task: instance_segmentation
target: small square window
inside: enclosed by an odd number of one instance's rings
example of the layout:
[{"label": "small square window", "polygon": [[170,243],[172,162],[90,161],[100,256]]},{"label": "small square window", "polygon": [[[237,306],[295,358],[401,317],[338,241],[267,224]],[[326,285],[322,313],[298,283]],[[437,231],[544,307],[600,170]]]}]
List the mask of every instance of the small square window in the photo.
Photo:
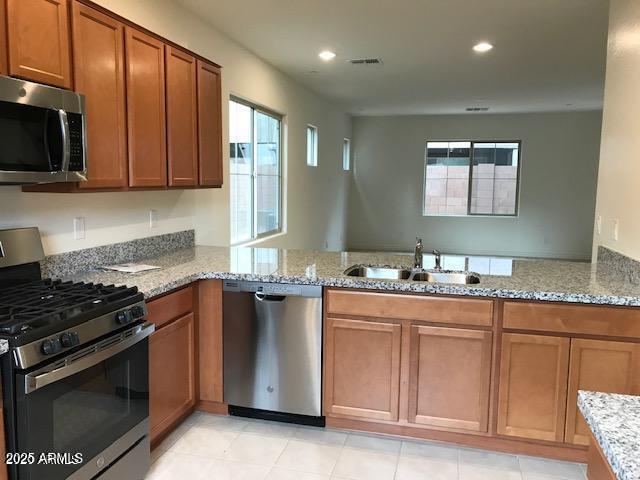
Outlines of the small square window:
[{"label": "small square window", "polygon": [[315,167],[318,165],[318,132],[317,127],[311,125],[307,125],[307,165]]},{"label": "small square window", "polygon": [[423,216],[467,216],[478,215],[501,216],[518,216],[518,200],[521,141],[445,141],[433,142],[429,141],[426,146],[424,185]]},{"label": "small square window", "polygon": [[343,170],[345,171],[349,171],[350,169],[351,151],[351,143],[350,139],[346,138],[345,138],[343,142]]}]

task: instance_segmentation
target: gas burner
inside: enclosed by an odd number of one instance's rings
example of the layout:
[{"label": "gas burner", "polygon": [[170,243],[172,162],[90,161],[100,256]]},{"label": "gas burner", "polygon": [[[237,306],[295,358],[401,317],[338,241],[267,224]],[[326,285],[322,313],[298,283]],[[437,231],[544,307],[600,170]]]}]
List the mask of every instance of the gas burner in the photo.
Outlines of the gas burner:
[{"label": "gas burner", "polygon": [[41,330],[45,336],[51,328],[68,327],[86,320],[88,316],[94,317],[100,315],[105,311],[118,308],[123,301],[130,303],[132,298],[140,295],[136,287],[131,287],[97,284],[46,279],[34,282],[22,284],[0,291],[0,334],[18,336],[28,333],[33,334]]}]

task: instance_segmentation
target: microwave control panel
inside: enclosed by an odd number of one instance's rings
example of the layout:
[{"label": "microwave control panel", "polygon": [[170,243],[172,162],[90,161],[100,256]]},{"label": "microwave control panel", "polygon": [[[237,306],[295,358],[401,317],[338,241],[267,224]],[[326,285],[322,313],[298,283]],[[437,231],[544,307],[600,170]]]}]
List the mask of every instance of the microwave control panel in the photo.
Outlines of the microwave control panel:
[{"label": "microwave control panel", "polygon": [[69,171],[81,171],[85,170],[84,161],[83,130],[83,119],[81,114],[71,113],[67,113],[68,118],[70,139],[70,156]]}]

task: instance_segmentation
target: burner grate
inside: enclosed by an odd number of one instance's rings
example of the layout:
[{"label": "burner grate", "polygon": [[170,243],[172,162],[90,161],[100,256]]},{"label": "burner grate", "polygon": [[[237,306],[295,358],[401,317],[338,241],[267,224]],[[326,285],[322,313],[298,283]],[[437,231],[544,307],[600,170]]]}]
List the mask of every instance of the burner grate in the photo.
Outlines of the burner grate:
[{"label": "burner grate", "polygon": [[14,335],[32,331],[58,323],[71,323],[94,313],[99,316],[99,311],[128,298],[135,296],[138,292],[136,287],[131,287],[86,283],[82,282],[78,283],[47,279],[31,283],[23,284],[5,289],[0,292],[0,333]]}]

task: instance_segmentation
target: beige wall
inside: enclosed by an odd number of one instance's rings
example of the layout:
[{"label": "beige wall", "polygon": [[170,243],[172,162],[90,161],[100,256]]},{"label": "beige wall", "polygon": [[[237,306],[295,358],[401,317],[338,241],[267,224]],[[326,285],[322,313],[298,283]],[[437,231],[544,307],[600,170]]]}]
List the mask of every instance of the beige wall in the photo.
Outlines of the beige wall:
[{"label": "beige wall", "polygon": [[[378,249],[408,251],[413,247],[416,234],[423,237],[426,249],[436,248],[444,252],[585,259],[590,257],[601,120],[601,112],[576,113],[372,117],[355,117],[353,126],[355,171],[350,191],[348,247],[354,249]],[[520,206],[519,217],[423,217],[422,211],[425,144],[427,140],[449,140],[522,140]]]},{"label": "beige wall", "polygon": [[[609,23],[609,32],[600,162],[597,191],[596,220],[601,217],[601,234],[594,228],[594,256],[598,245],[602,244],[636,259],[640,259],[640,219],[638,195],[640,191],[640,2],[636,0],[611,0]],[[619,240],[614,239],[614,223],[617,218],[619,222]]]},{"label": "beige wall", "polygon": [[[22,193],[18,187],[0,186],[0,228],[37,225],[41,228],[47,253],[52,253],[77,249],[190,228],[196,228],[196,241],[201,244],[225,245],[229,244],[228,119],[228,98],[233,94],[266,106],[285,115],[285,233],[267,244],[287,247],[339,249],[343,247],[346,201],[349,176],[341,170],[342,138],[350,136],[351,119],[337,107],[294,82],[279,71],[229,39],[172,0],[97,0],[99,4],[179,44],[223,65],[223,132],[225,185],[223,189],[190,191],[83,194],[56,194]],[[319,168],[307,168],[305,157],[305,127],[308,122],[319,127]],[[87,231],[85,240],[73,240],[73,219],[76,215],[85,217]],[[159,221],[156,229],[148,228],[149,209],[158,210]]]}]

